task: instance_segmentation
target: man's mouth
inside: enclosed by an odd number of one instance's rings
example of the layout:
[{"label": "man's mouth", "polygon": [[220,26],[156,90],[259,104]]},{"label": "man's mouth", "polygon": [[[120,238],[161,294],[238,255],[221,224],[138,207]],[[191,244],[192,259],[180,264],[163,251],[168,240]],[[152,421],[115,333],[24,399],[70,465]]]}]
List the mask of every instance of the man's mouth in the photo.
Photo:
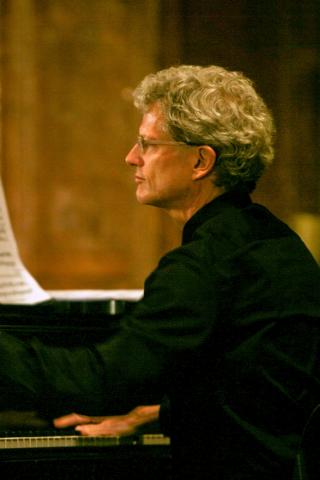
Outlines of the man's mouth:
[{"label": "man's mouth", "polygon": [[136,183],[140,183],[144,181],[144,178],[138,175],[135,175],[135,181]]}]

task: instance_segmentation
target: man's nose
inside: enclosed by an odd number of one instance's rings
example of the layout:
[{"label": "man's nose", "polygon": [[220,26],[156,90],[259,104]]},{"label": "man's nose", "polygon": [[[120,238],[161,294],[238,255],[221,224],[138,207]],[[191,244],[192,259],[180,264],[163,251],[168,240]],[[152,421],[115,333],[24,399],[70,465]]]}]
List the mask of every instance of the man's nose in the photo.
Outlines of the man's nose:
[{"label": "man's nose", "polygon": [[128,153],[125,159],[125,162],[129,165],[137,166],[142,164],[142,158],[141,156],[140,151],[138,144],[135,144]]}]

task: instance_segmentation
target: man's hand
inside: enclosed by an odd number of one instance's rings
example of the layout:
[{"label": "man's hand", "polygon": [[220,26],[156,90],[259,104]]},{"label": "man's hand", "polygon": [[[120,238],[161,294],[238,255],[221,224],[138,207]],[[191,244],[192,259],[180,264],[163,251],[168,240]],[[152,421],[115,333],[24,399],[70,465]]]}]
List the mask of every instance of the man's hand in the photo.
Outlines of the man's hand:
[{"label": "man's hand", "polygon": [[148,423],[154,422],[158,420],[160,407],[159,405],[154,405],[150,406],[138,406],[127,414],[115,416],[94,416],[94,417],[73,413],[55,419],[53,423],[56,428],[74,427],[81,435],[91,436],[125,436],[134,434],[142,426]]}]

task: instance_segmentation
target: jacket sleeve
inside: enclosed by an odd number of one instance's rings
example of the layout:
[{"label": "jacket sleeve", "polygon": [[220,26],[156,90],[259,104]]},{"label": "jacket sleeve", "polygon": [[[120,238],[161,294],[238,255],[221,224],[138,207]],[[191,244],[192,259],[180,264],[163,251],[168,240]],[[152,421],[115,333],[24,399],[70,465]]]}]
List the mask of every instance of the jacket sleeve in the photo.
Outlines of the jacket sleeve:
[{"label": "jacket sleeve", "polygon": [[123,412],[139,404],[159,402],[166,391],[169,379],[174,379],[174,375],[183,375],[183,358],[193,352],[206,337],[210,328],[206,313],[208,306],[205,285],[206,280],[201,274],[198,262],[188,255],[182,255],[178,252],[164,259],[146,282],[144,299],[139,302],[131,315],[123,319],[119,332],[109,340],[87,347],[66,348],[46,345],[37,339],[25,342],[3,332],[0,335],[0,378],[1,408],[38,408],[58,414],[73,411],[89,414],[105,414]]}]

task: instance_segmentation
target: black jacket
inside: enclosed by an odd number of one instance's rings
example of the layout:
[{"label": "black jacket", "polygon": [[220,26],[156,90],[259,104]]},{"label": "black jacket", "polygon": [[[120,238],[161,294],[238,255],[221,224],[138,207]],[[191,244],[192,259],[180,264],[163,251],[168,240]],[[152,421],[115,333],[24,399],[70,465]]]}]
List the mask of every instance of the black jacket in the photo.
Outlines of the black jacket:
[{"label": "black jacket", "polygon": [[45,403],[50,407],[90,414],[120,413],[138,404],[158,401],[164,393],[169,396],[172,413],[172,442],[175,468],[180,479],[258,480],[290,478],[294,458],[307,417],[320,398],[319,363],[320,278],[319,267],[297,235],[263,207],[252,203],[245,193],[227,193],[205,206],[192,217],[184,228],[182,246],[163,256],[156,270],[146,280],[144,298],[122,322],[121,329],[113,338],[91,347],[70,349],[45,346],[37,340],[25,343],[3,333],[0,337],[0,379],[2,404],[34,407]]}]

